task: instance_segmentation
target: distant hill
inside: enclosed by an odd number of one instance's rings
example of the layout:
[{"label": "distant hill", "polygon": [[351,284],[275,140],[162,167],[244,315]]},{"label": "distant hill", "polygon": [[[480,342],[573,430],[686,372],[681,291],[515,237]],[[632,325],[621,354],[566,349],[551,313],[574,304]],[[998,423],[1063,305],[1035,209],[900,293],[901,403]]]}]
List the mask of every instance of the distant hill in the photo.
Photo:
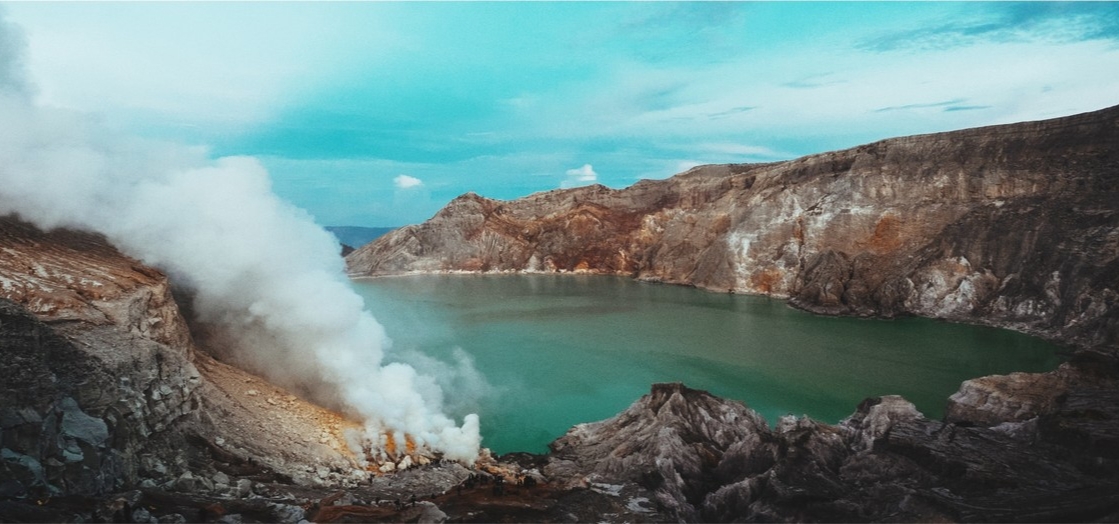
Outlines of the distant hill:
[{"label": "distant hill", "polygon": [[336,236],[341,243],[355,248],[360,247],[382,236],[387,233],[397,229],[393,227],[370,227],[348,226],[328,226],[324,228]]}]

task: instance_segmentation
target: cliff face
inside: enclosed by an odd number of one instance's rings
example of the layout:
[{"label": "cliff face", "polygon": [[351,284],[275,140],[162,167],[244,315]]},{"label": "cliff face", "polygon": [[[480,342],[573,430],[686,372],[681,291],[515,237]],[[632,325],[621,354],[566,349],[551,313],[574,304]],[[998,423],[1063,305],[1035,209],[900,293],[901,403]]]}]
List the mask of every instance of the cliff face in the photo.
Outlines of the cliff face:
[{"label": "cliff face", "polygon": [[165,275],[121,254],[100,236],[64,230],[45,232],[11,217],[0,217],[0,376],[0,499],[65,495],[101,495],[129,486],[161,487],[173,490],[234,490],[238,474],[259,476],[270,470],[305,484],[352,482],[353,462],[342,439],[347,423],[340,415],[307,403],[251,375],[221,363],[198,351]]},{"label": "cliff face", "polygon": [[885,140],[860,147],[771,164],[703,166],[663,181],[643,181],[620,191],[597,186],[540,193],[506,203],[470,194],[457,198],[426,223],[398,229],[346,257],[352,275],[368,276],[420,271],[567,271],[631,275],[635,278],[786,298],[799,307],[822,313],[889,316],[907,314],[995,324],[1073,341],[1086,347],[1119,343],[1119,118],[1119,107],[1065,118]]},{"label": "cliff face", "polygon": [[4,459],[0,466],[9,496],[27,490],[44,495],[68,493],[101,493],[140,478],[142,456],[163,444],[154,437],[196,411],[200,378],[190,353],[190,333],[174,302],[165,277],[122,256],[95,236],[70,232],[43,233],[28,225],[9,218],[0,220],[0,343],[4,381],[0,389],[0,426]]}]

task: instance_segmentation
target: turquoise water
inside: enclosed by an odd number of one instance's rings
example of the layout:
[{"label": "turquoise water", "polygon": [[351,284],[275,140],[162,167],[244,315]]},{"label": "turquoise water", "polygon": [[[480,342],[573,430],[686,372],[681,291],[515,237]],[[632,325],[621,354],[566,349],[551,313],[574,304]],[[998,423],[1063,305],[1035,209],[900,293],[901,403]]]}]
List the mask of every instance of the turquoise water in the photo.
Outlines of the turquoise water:
[{"label": "turquoise water", "polygon": [[772,422],[789,412],[833,423],[851,414],[864,397],[889,394],[902,394],[930,418],[942,417],[946,400],[966,378],[1017,371],[1047,371],[1059,365],[1058,347],[1042,340],[1006,330],[912,318],[885,320],[823,317],[795,310],[776,299],[713,293],[685,287],[642,283],[615,277],[559,275],[419,275],[354,281],[354,286],[395,343],[391,351],[405,361],[417,351],[451,363],[456,347],[467,352],[492,388],[476,400],[457,392],[475,389],[462,384],[448,400],[460,410],[477,410],[482,419],[483,445],[500,454],[512,451],[541,452],[572,425],[612,417],[645,393],[653,382],[676,381],[744,402]]}]

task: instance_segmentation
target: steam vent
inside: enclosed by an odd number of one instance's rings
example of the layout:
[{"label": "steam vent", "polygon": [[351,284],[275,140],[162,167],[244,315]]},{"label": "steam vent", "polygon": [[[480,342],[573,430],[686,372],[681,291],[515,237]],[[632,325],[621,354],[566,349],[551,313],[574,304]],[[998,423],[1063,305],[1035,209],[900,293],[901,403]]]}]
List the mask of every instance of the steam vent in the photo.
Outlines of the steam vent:
[{"label": "steam vent", "polygon": [[[0,219],[0,453],[0,521],[264,522],[445,521],[1091,521],[1119,520],[1119,107],[1057,119],[900,138],[783,162],[700,166],[663,181],[643,181],[621,191],[595,186],[556,190],[506,202],[464,194],[423,224],[398,229],[354,251],[344,261],[353,276],[432,272],[526,272],[603,274],[787,299],[795,307],[822,314],[885,317],[912,315],[1010,328],[1054,340],[1068,348],[1067,360],[1052,372],[976,377],[961,384],[940,421],[927,418],[902,396],[869,397],[835,425],[792,415],[769,422],[747,405],[676,383],[652,384],[650,392],[610,419],[574,425],[543,454],[514,453],[498,457],[478,445],[478,417],[457,421],[418,407],[419,422],[380,408],[391,402],[426,407],[412,376],[385,366],[378,373],[398,389],[348,389],[347,369],[285,349],[269,322],[299,322],[291,331],[312,330],[286,302],[255,299],[252,315],[230,319],[234,299],[208,290],[181,253],[144,251],[119,228],[92,233],[21,210]],[[260,355],[312,370],[313,374],[281,374]],[[235,279],[268,281],[267,270],[248,264]],[[379,344],[384,333],[374,324],[353,331]],[[249,342],[276,347],[275,353],[233,352]],[[380,346],[372,344],[360,358],[379,359]],[[383,399],[363,405],[362,395]]]}]

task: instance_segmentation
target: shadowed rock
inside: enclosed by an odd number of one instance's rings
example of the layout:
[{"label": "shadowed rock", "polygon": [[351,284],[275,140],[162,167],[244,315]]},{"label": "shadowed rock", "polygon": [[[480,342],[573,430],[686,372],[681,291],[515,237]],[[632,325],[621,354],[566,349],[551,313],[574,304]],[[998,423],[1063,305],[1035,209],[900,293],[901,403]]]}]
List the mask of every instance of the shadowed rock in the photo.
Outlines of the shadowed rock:
[{"label": "shadowed rock", "polygon": [[[1119,470],[1110,433],[1117,421],[1112,395],[1072,406],[1056,405],[1029,424],[988,428],[928,420],[901,397],[891,396],[867,399],[851,417],[834,426],[805,418],[783,417],[772,430],[748,407],[675,384],[660,384],[621,414],[601,422],[578,425],[554,443],[545,472],[554,482],[564,481],[573,486],[617,485],[616,492],[631,484],[634,496],[648,490],[665,516],[686,521],[910,521],[1105,520],[1119,515]],[[1088,379],[1089,370],[1073,365],[1063,371],[1072,380]],[[1090,378],[1109,391],[1115,391],[1116,375]],[[1082,415],[1086,410],[1099,414],[1093,420]],[[1092,446],[1084,446],[1084,438],[1095,439]],[[1058,425],[1057,431],[1038,429]]]}]

